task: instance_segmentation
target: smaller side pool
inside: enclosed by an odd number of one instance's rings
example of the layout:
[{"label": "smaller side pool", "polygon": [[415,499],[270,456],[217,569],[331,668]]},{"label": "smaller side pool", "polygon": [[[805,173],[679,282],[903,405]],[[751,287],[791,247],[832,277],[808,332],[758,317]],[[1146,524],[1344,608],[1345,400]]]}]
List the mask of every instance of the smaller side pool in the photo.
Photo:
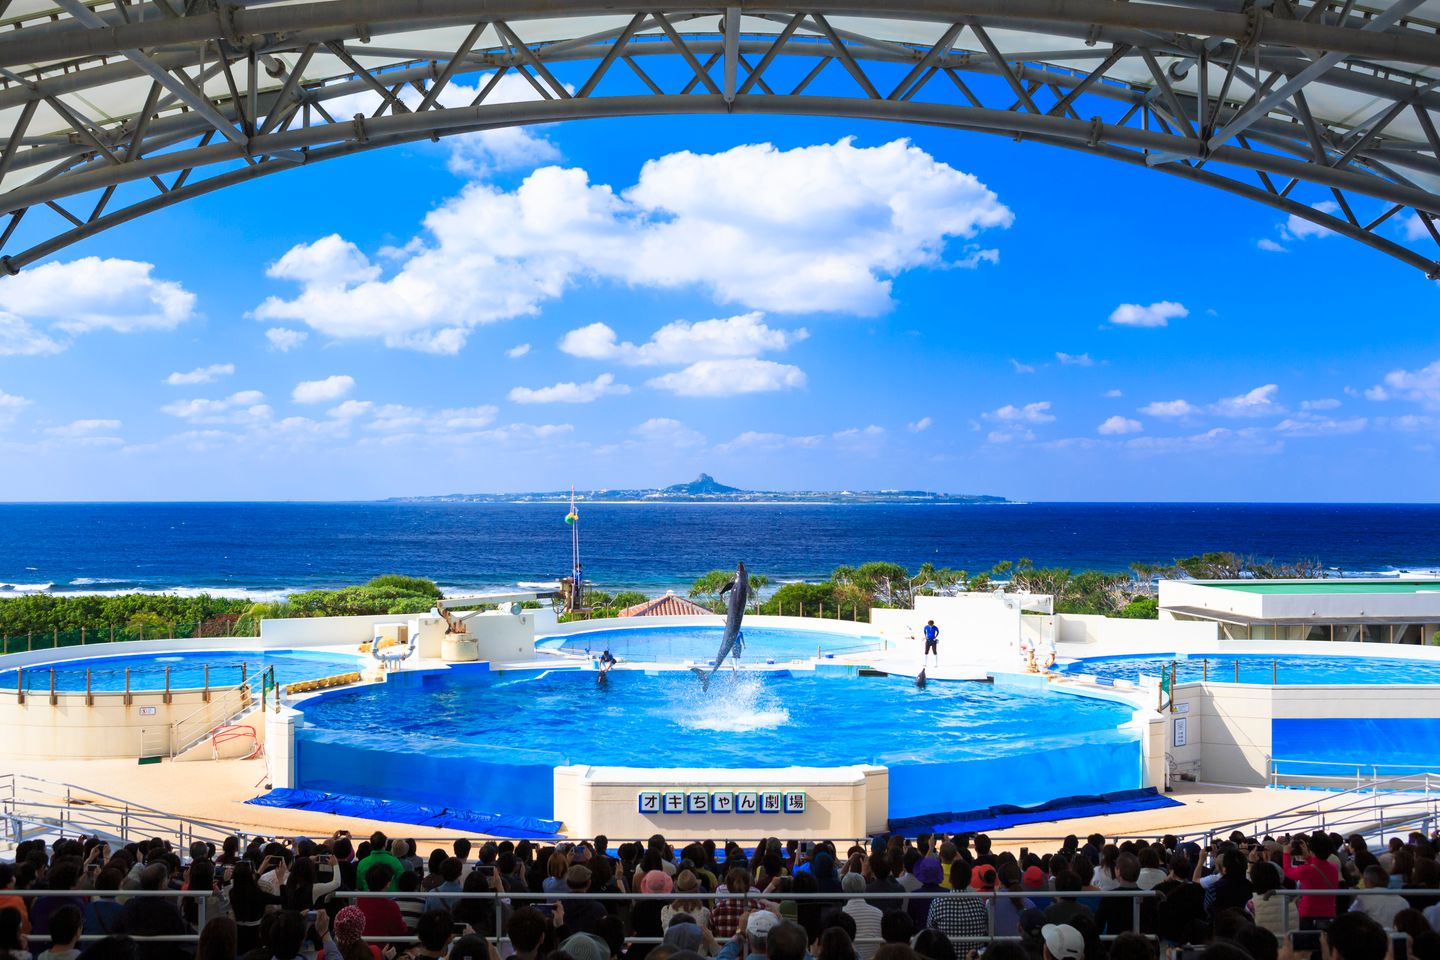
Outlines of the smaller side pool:
[{"label": "smaller side pool", "polygon": [[[244,675],[254,677],[273,665],[277,682],[283,684],[326,677],[359,670],[363,664],[359,656],[340,653],[286,650],[270,651],[191,651],[78,658],[22,668],[25,687],[29,692],[48,692],[53,667],[56,691],[83,692],[86,688],[86,673],[88,668],[92,692],[124,691],[128,668],[132,692],[165,689],[165,669],[170,668],[170,686],[172,690],[199,688],[205,686],[208,665],[210,687],[222,687],[238,685]],[[0,670],[0,689],[15,690],[17,686],[17,669]]]},{"label": "smaller side pool", "polygon": [[1136,680],[1140,675],[1157,676],[1169,673],[1173,662],[1177,683],[1199,681],[1205,678],[1219,682],[1235,682],[1238,668],[1238,682],[1252,684],[1321,685],[1440,684],[1440,660],[1413,660],[1379,657],[1345,657],[1333,656],[1233,654],[1206,655],[1130,656],[1086,658],[1057,665],[1053,670],[1071,674],[1091,674],[1102,680]]},{"label": "smaller side pool", "polygon": [[[606,649],[622,660],[665,662],[695,661],[701,663],[709,662],[717,654],[723,633],[723,627],[710,625],[670,627],[636,627],[590,631],[548,637],[539,642],[540,646],[572,653],[597,655]],[[882,638],[833,631],[741,626],[744,639],[742,663],[764,663],[767,659],[779,662],[877,650],[885,646]]]}]

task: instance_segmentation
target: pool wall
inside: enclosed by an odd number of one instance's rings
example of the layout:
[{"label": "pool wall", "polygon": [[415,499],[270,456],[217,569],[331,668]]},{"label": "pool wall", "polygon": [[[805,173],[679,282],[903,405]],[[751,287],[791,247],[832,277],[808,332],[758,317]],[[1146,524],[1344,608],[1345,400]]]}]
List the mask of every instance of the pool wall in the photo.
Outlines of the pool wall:
[{"label": "pool wall", "polygon": [[[216,686],[206,695],[201,689],[173,689],[168,698],[160,691],[124,692],[57,692],[53,697],[47,692],[27,691],[22,699],[15,687],[0,687],[0,730],[6,731],[5,756],[21,759],[90,759],[170,756],[197,736],[225,722],[245,705],[234,686]],[[37,680],[36,674],[62,662],[121,656],[213,651],[259,651],[276,648],[259,637],[223,637],[202,639],[167,639],[90,644],[0,655],[0,670],[25,669],[27,687]],[[251,741],[235,740],[221,747],[220,757],[244,756],[254,747]],[[178,759],[212,759],[209,743],[183,753]],[[256,729],[256,738],[263,743],[265,723],[257,717],[243,721]]]},{"label": "pool wall", "polygon": [[[159,691],[131,695],[115,692],[67,693],[46,693],[27,692],[22,701],[15,689],[0,691],[0,727],[6,734],[5,755],[16,758],[41,759],[61,757],[73,759],[127,758],[167,756],[190,741],[189,730],[197,737],[221,724],[246,705],[235,687],[212,688],[208,703],[200,690],[171,691],[169,703]],[[257,736],[263,737],[262,724],[254,719]],[[238,751],[242,746],[237,741],[229,750]],[[208,745],[202,752],[205,759],[210,757]]]},{"label": "pool wall", "polygon": [[[1175,698],[1177,713],[1166,714],[1167,740],[1175,769],[1206,781],[1246,785],[1324,785],[1326,777],[1347,777],[1413,773],[1420,767],[1436,768],[1433,746],[1440,734],[1440,685],[1267,685],[1210,681],[1177,684]],[[1183,732],[1183,746],[1176,739],[1177,721]],[[1397,647],[1383,647],[1387,658]]]}]

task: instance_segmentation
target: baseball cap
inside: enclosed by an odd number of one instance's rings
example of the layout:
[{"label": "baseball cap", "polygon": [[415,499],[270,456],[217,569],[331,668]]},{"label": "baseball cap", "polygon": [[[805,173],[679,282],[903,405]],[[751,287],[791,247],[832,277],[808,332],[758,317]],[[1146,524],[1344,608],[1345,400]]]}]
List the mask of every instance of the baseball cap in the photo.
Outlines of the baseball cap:
[{"label": "baseball cap", "polygon": [[1038,866],[1031,866],[1025,870],[1022,879],[1022,884],[1025,889],[1030,890],[1036,890],[1043,889],[1045,885],[1045,873]]},{"label": "baseball cap", "polygon": [[995,889],[997,876],[994,866],[983,864],[973,868],[970,883],[971,887],[977,890],[989,891]]},{"label": "baseball cap", "polygon": [[757,911],[750,914],[747,926],[747,935],[759,939],[767,937],[770,931],[781,922],[781,918],[768,911]]},{"label": "baseball cap", "polygon": [[1083,936],[1073,927],[1066,924],[1047,924],[1040,931],[1047,949],[1054,960],[1080,960],[1084,957],[1085,944]]},{"label": "baseball cap", "polygon": [[592,875],[589,869],[580,865],[574,865],[569,868],[565,876],[566,882],[569,887],[578,889],[588,887]]}]

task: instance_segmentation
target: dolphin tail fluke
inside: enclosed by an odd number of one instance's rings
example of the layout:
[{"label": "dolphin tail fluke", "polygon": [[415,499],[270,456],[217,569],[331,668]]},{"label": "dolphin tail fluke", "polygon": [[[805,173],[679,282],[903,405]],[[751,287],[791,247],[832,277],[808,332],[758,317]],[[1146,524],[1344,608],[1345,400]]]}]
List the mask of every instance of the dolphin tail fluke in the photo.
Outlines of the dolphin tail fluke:
[{"label": "dolphin tail fluke", "polygon": [[699,679],[702,685],[702,691],[707,693],[710,680],[710,674],[701,668],[693,667],[690,669]]}]

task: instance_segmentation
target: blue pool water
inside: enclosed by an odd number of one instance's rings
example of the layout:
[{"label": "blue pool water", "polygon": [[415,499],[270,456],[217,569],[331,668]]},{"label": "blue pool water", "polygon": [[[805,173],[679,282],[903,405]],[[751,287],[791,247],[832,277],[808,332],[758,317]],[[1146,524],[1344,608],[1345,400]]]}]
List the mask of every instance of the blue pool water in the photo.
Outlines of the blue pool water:
[{"label": "blue pool water", "polygon": [[1131,718],[1131,709],[1118,703],[1043,691],[1008,690],[972,682],[933,682],[922,691],[900,678],[819,675],[803,671],[721,673],[706,697],[688,671],[615,671],[603,687],[590,671],[503,672],[464,667],[433,674],[401,674],[386,684],[338,692],[303,702],[305,723],[297,735],[299,787],[545,817],[553,812],[553,767],[569,763],[645,767],[771,768],[879,763],[890,767],[890,815],[913,816],[998,803],[1037,803],[1062,794],[1097,793],[1140,786],[1140,756],[1136,731],[1116,729]]},{"label": "blue pool water", "polygon": [[[723,632],[720,626],[638,627],[585,632],[565,637],[549,637],[544,645],[557,647],[568,652],[599,653],[607,648],[620,659],[672,662],[686,661],[709,662],[717,653]],[[771,658],[777,662],[817,657],[817,652],[841,654],[879,649],[884,645],[882,639],[828,631],[744,626],[743,661],[760,664]]]},{"label": "blue pool water", "polygon": [[1159,676],[1175,664],[1177,682],[1197,681],[1206,676],[1215,681],[1234,682],[1238,662],[1240,683],[1296,685],[1311,684],[1440,684],[1440,660],[1420,661],[1375,657],[1299,656],[1276,656],[1223,654],[1203,657],[1179,655],[1159,657],[1108,657],[1084,659],[1057,666],[1055,670],[1079,674],[1093,674],[1104,679],[1136,680],[1139,675]]},{"label": "blue pool water", "polygon": [[[275,667],[276,681],[283,684],[324,677],[359,670],[362,662],[359,657],[342,654],[304,651],[206,651],[157,654],[137,654],[70,660],[38,667],[24,668],[24,682],[29,691],[49,690],[51,666],[55,671],[55,687],[61,691],[85,691],[87,668],[93,691],[124,691],[126,669],[130,672],[131,691],[164,689],[165,669],[170,667],[170,689],[200,688],[205,684],[205,666],[209,667],[209,682],[212,687],[229,686],[241,682],[242,672],[252,677],[271,666]],[[17,682],[16,669],[0,671],[0,689],[14,689]]]}]

